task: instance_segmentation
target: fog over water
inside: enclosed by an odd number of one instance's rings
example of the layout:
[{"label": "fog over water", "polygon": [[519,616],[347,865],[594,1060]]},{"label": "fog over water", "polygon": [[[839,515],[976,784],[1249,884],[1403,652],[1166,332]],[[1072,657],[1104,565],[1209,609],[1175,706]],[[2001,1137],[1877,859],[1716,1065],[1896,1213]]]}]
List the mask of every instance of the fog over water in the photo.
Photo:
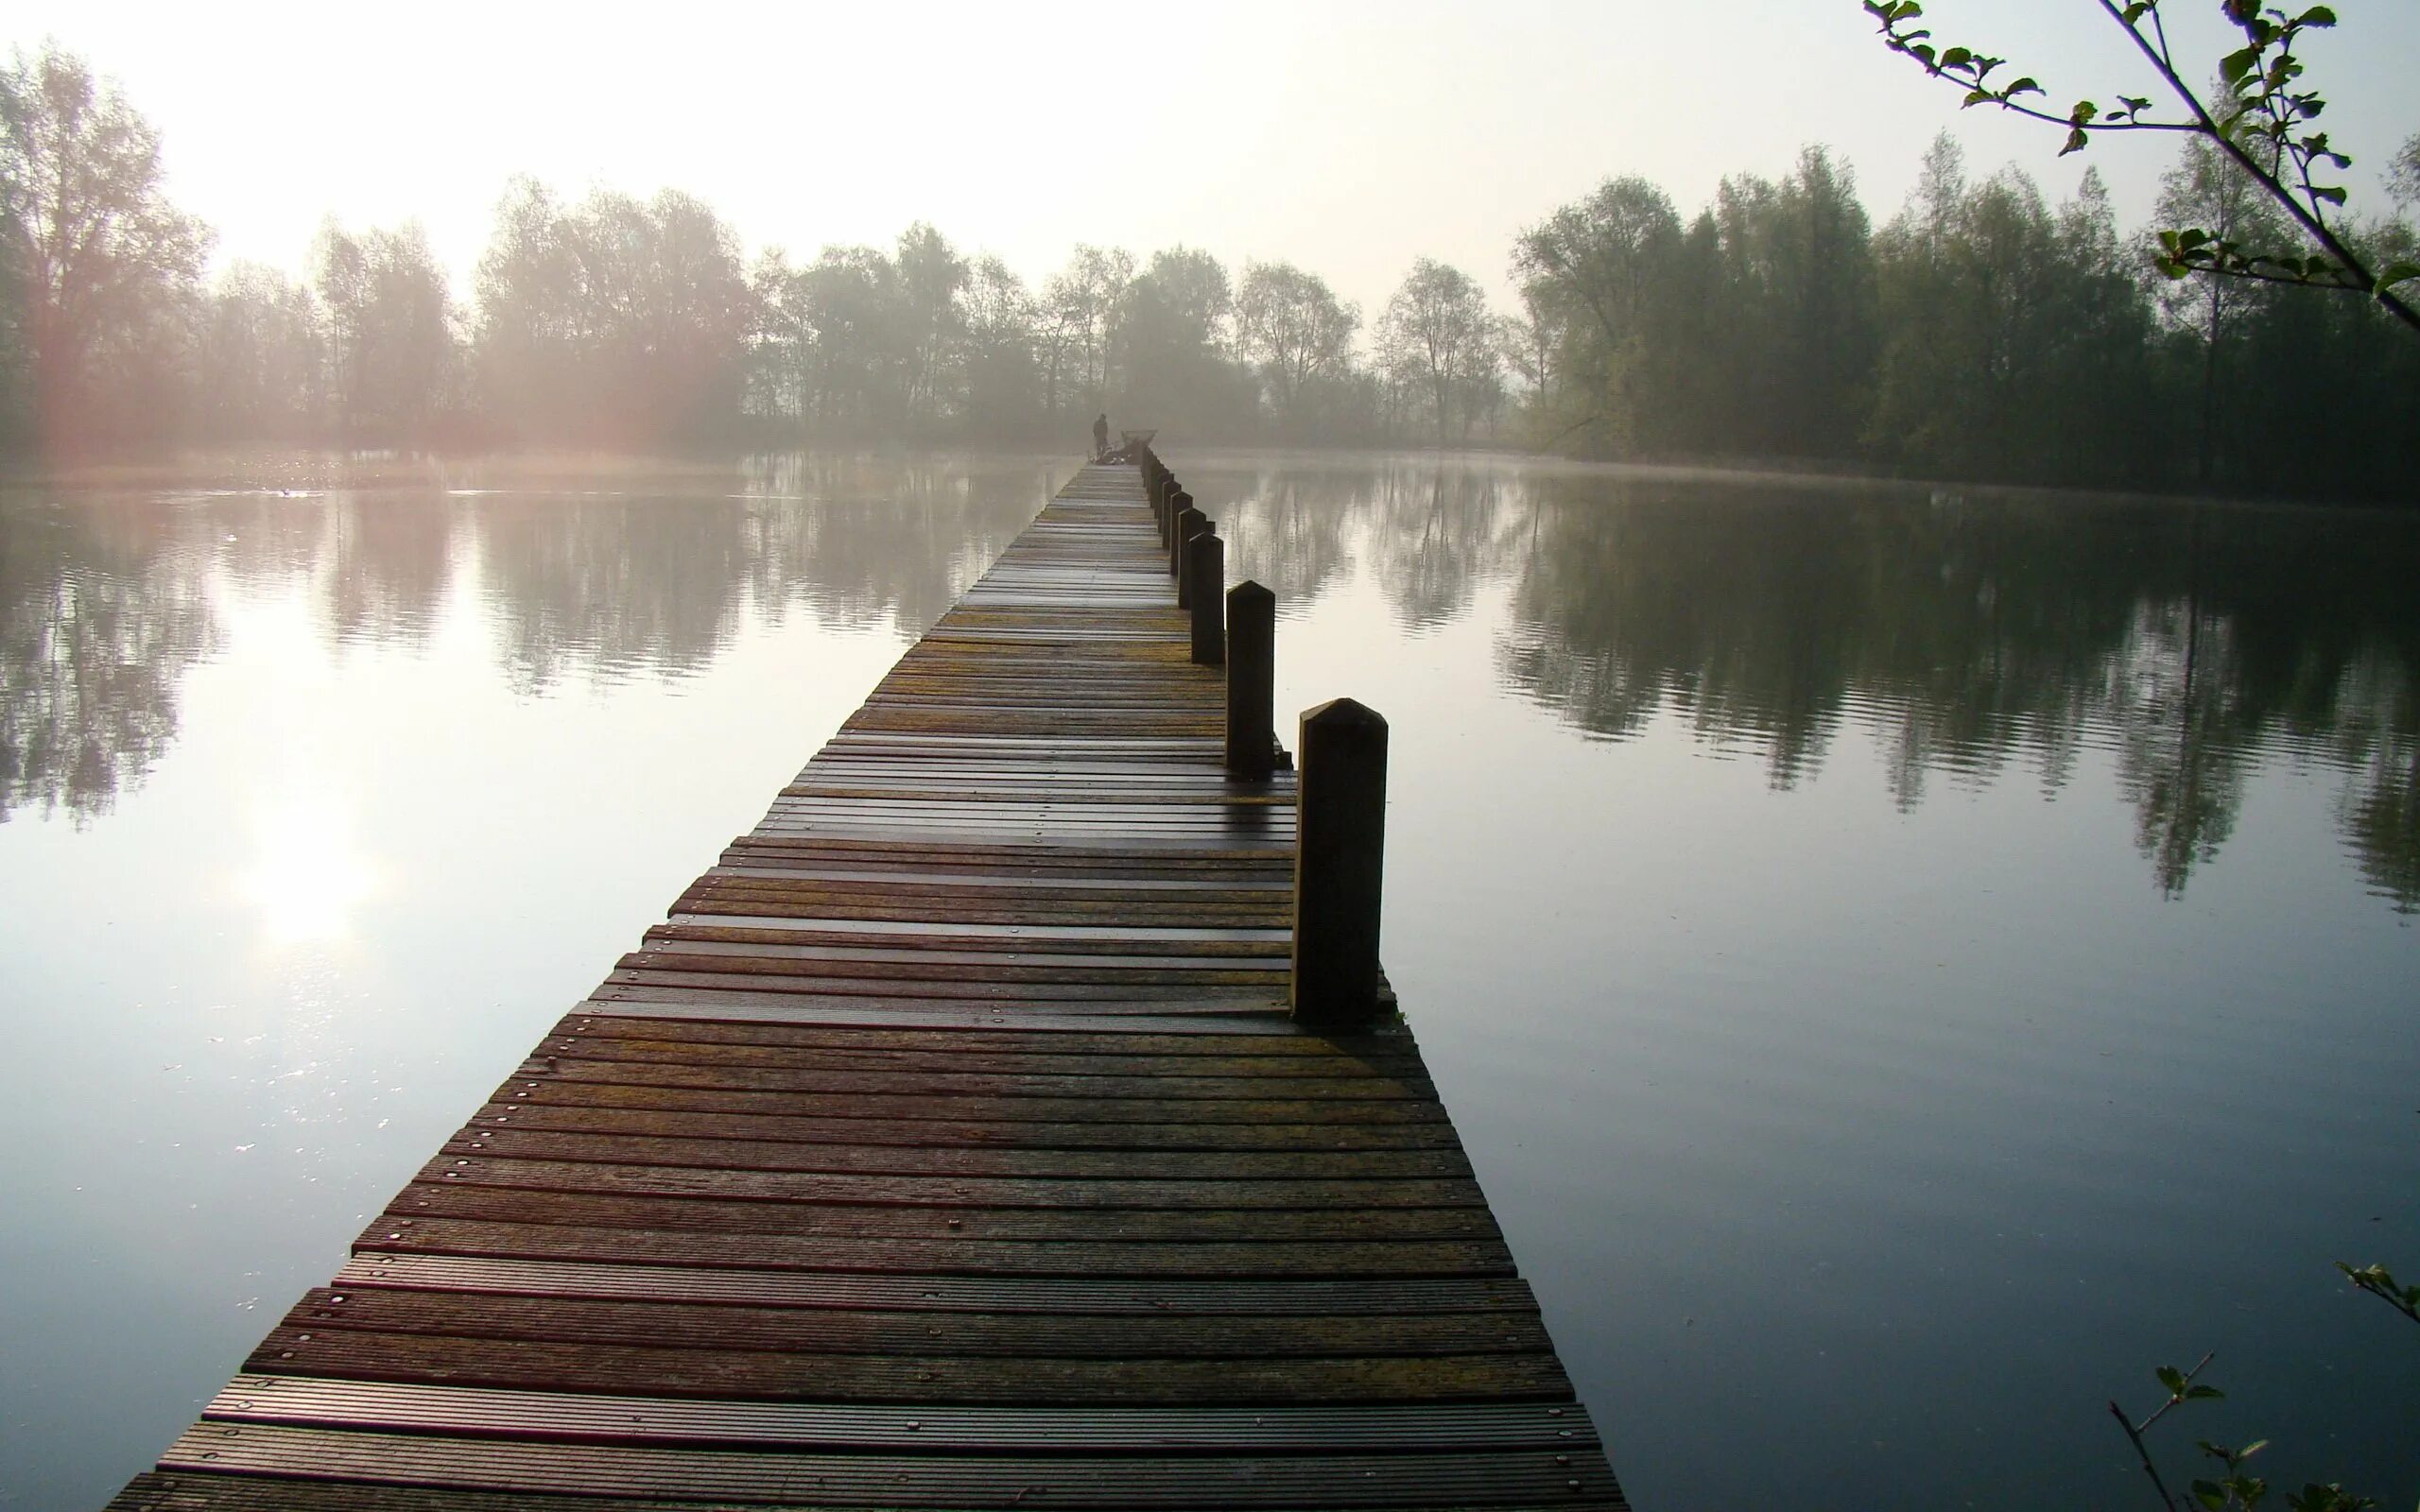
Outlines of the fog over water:
[{"label": "fog over water", "polygon": [[[1230,567],[1278,591],[1281,709],[1350,693],[1393,722],[1387,966],[1563,1353],[1638,1505],[2135,1506],[2141,1494],[2104,1400],[2148,1409],[2152,1368],[2216,1349],[2227,1397],[2190,1434],[2273,1438],[2272,1477],[2338,1477],[2399,1505],[2420,1491],[2403,1427],[2420,1370],[2394,1318],[2328,1266],[2420,1255],[2411,1003],[2420,999],[2420,626],[2410,592],[2420,527],[2384,513],[2182,506],[1834,482],[1757,483],[1471,455],[1206,453],[1169,458],[1230,541]],[[26,1154],[0,1180],[0,1335],[43,1369],[0,1371],[0,1486],[29,1506],[92,1504],[146,1463],[424,1156],[770,796],[1070,472],[1069,458],[956,453],[908,460],[791,454],[738,463],[364,464],[284,456],[0,490],[0,926],[15,1048],[0,1076],[0,1138]]]},{"label": "fog over water", "polygon": [[[1350,695],[1391,721],[1385,963],[1508,1240],[1637,1507],[2141,1508],[2148,1488],[2106,1402],[2155,1408],[2154,1368],[2202,1358],[2225,1394],[2159,1425],[2162,1464],[2263,1436],[2269,1479],[2420,1501],[2420,1348],[2334,1264],[2420,1265],[2420,6],[1945,0],[1876,18],[1859,0],[1538,0],[800,8],[244,7],[21,0],[0,16],[0,1507],[96,1506],[158,1452],[567,1005],[580,1000],[1073,474],[1088,435],[1150,435],[1221,532],[1227,570],[1278,594],[1278,714]],[[2028,121],[1931,68],[2039,81]],[[2233,138],[2167,129],[2253,90]]]}]

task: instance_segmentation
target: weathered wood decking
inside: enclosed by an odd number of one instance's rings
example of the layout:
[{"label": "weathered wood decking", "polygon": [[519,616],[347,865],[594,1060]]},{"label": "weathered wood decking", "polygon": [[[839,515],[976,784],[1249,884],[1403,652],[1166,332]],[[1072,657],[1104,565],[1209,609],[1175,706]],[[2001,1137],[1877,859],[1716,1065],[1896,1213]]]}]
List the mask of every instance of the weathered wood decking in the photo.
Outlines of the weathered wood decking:
[{"label": "weathered wood decking", "polygon": [[361,1235],[339,1275],[304,1297],[116,1509],[617,1512],[708,1506],[903,1508],[1611,1508],[1621,1497],[1406,1029],[1319,1037],[1285,1016],[1294,814],[1291,774],[1247,785],[1222,774],[1220,675],[1187,663],[1186,636],[1135,468],[1088,466],[884,681],[841,732]]}]

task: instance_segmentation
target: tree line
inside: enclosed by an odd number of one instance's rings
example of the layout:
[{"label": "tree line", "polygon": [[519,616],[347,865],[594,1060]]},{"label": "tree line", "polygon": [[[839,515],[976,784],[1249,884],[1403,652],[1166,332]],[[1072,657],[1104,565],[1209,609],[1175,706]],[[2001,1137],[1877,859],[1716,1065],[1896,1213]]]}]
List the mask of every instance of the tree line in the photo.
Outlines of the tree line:
[{"label": "tree line", "polygon": [[[2097,176],[2057,207],[2021,169],[1974,177],[1944,136],[1907,205],[1876,229],[1847,164],[1812,146],[1778,180],[1735,175],[1689,219],[1648,180],[1617,177],[1518,234],[1510,252],[1519,308],[1498,313],[1467,271],[1422,258],[1374,318],[1309,271],[1283,262],[1229,266],[1197,248],[1132,253],[1081,245],[1039,286],[919,222],[891,244],[745,255],[735,229],[693,196],[596,193],[575,202],[530,180],[510,185],[463,301],[418,227],[321,230],[303,277],[241,262],[203,278],[210,231],[165,199],[157,131],[80,60],[52,48],[0,68],[0,446],[16,453],[244,442],[450,447],[570,443],[622,448],[1066,441],[1099,409],[1201,442],[1517,445],[1603,458],[1796,463],[1950,478],[2367,497],[2405,497],[2420,454],[2420,349],[2361,301],[2203,274],[2173,283],[2154,273],[2147,239],[2122,232]],[[2167,175],[2160,214],[2252,232],[2275,214],[2209,144],[2194,142]],[[2420,135],[2398,160],[2398,213],[2355,232],[2384,257],[2414,255]]]}]

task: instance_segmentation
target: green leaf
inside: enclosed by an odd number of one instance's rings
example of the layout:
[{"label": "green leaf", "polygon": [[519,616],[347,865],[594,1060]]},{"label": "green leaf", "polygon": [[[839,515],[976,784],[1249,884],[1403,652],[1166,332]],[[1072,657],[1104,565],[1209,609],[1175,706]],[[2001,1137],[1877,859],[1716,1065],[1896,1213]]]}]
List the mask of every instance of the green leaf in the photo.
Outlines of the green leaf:
[{"label": "green leaf", "polygon": [[2229,85],[2238,85],[2251,72],[2257,61],[2262,49],[2257,46],[2249,46],[2227,55],[2221,60],[2220,69],[2222,79]]},{"label": "green leaf", "polygon": [[2170,1396],[2181,1396],[2186,1384],[2185,1373],[2172,1366],[2155,1367],[2155,1376],[2164,1388],[2168,1390]]},{"label": "green leaf", "polygon": [[2346,1493],[2339,1483],[2330,1483],[2325,1486],[2308,1483],[2299,1495],[2290,1494],[2288,1503],[2292,1512],[2357,1512],[2378,1505],[2374,1499]]},{"label": "green leaf", "polygon": [[2223,1397],[2223,1393],[2216,1387],[2197,1383],[2189,1386],[2183,1393],[2183,1399],[2187,1400],[2220,1399]]},{"label": "green leaf", "polygon": [[2081,150],[2085,147],[2089,140],[2086,132],[2081,127],[2072,129],[2058,155],[2063,157],[2070,153]]},{"label": "green leaf", "polygon": [[2078,101],[2071,112],[2069,119],[2074,126],[2081,127],[2090,124],[2098,115],[2099,108],[2095,102],[2088,100]]},{"label": "green leaf", "polygon": [[2012,100],[2020,95],[2028,94],[2048,94],[2031,76],[2021,77],[2001,91],[2001,97]]},{"label": "green leaf", "polygon": [[2293,24],[2297,26],[2317,28],[2332,27],[2337,25],[2337,15],[2328,6],[2314,6],[2306,10]]},{"label": "green leaf", "polygon": [[2312,186],[2308,192],[2314,200],[2321,200],[2341,207],[2346,202],[2346,192],[2343,188],[2333,186]]},{"label": "green leaf", "polygon": [[2214,1482],[2198,1480],[2191,1483],[2191,1493],[2198,1503],[2211,1512],[2223,1512],[2227,1500],[2225,1491]]},{"label": "green leaf", "polygon": [[1973,55],[1968,48],[1962,46],[1952,46],[1943,52],[1939,60],[1942,67],[1951,69],[1963,67],[1971,61]]},{"label": "green leaf", "polygon": [[2378,276],[2376,287],[2381,293],[2398,284],[2420,278],[2420,264],[2404,261],[2390,265]]}]

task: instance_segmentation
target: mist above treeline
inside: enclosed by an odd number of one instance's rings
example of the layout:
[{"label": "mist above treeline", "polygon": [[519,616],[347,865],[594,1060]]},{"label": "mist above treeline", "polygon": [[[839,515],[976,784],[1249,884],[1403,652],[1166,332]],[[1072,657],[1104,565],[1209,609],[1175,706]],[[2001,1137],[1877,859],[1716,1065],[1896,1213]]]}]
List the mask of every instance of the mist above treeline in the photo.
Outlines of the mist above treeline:
[{"label": "mist above treeline", "polygon": [[[2171,284],[2152,269],[2149,233],[2121,231],[2097,177],[2055,207],[2022,169],[1973,174],[1945,135],[1908,204],[1876,229],[1846,163],[1813,146],[1779,180],[1736,175],[1691,216],[1644,178],[1616,178],[1515,235],[1507,250],[1518,306],[1495,310],[1469,272],[1422,258],[1379,310],[1340,299],[1318,274],[1282,262],[1228,266],[1204,250],[1077,248],[1039,284],[918,221],[892,244],[745,255],[736,231],[690,195],[562,197],[527,179],[509,187],[464,303],[418,227],[321,230],[302,275],[240,262],[204,279],[210,230],[164,198],[157,135],[114,87],[55,48],[0,68],[0,447],[19,455],[119,455],[184,446],[743,448],[885,444],[1080,445],[1097,411],[1186,444],[1498,445],[1603,458],[1822,466],[1943,478],[2409,500],[2420,454],[2420,344],[2357,297],[2203,277]],[[2163,222],[2232,226],[2239,240],[2290,239],[2249,182],[2196,138],[2165,179]],[[2408,198],[2352,234],[2391,261],[2420,249]]]}]

